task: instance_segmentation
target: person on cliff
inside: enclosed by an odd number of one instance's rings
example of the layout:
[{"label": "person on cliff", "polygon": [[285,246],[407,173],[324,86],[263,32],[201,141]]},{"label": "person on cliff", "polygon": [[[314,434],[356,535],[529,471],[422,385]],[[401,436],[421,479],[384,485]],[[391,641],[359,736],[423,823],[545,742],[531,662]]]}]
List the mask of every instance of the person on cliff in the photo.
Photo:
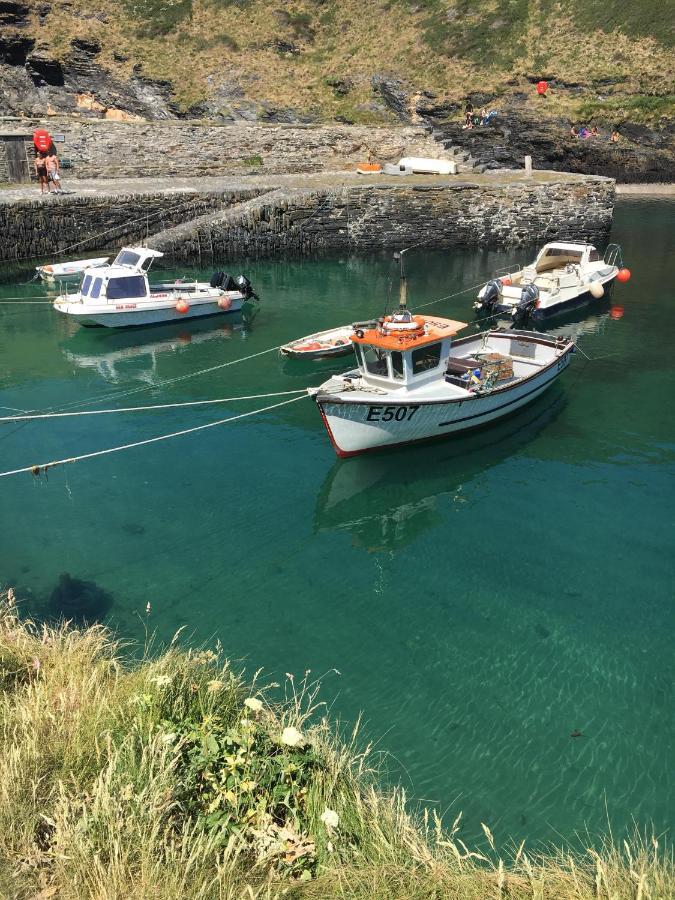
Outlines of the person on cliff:
[{"label": "person on cliff", "polygon": [[619,134],[618,129],[614,128],[611,133],[609,141],[613,143],[618,143],[619,139]]},{"label": "person on cliff", "polygon": [[465,107],[465,120],[464,127],[467,128],[473,127],[472,117],[474,108],[472,103],[471,103],[470,99],[467,99]]},{"label": "person on cliff", "polygon": [[45,152],[37,152],[35,159],[35,169],[41,190],[41,194],[45,194],[45,187],[48,193],[52,192],[48,177],[46,161],[47,155]]},{"label": "person on cliff", "polygon": [[46,164],[48,184],[54,184],[54,193],[61,193],[60,177],[60,164],[55,149],[52,147],[48,153],[45,160]]}]

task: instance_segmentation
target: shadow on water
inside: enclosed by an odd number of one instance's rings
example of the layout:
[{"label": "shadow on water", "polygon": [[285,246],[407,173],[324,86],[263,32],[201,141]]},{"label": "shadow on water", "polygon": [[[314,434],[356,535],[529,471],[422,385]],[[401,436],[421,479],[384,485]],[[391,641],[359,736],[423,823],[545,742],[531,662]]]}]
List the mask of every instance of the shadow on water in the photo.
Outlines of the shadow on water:
[{"label": "shadow on water", "polygon": [[114,600],[112,595],[101,587],[95,582],[75,578],[64,572],[49,597],[47,607],[50,618],[72,621],[78,626],[90,624],[104,619],[112,607]]},{"label": "shadow on water", "polygon": [[419,447],[395,449],[380,454],[336,462],[322,485],[315,510],[314,532],[348,531],[356,545],[372,552],[397,549],[411,542],[426,530],[439,526],[445,518],[436,510],[439,497],[459,495],[464,487],[491,468],[503,462],[531,441],[544,428],[555,420],[567,404],[565,393],[556,386],[546,395],[497,425],[492,424],[466,435]]}]

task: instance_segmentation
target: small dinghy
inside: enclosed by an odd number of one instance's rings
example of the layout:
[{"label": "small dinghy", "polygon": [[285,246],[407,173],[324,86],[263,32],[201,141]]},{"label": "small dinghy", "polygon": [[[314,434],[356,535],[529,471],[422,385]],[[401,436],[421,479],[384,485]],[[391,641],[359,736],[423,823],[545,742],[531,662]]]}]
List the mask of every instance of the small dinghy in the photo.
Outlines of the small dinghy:
[{"label": "small dinghy", "polygon": [[509,314],[514,322],[522,322],[527,319],[541,319],[583,304],[609,295],[615,279],[623,283],[630,278],[630,271],[624,268],[620,245],[613,244],[608,247],[603,258],[593,245],[584,243],[554,242],[545,245],[531,265],[516,267],[514,271],[498,274],[480,289],[474,308],[481,316],[503,313]]},{"label": "small dinghy", "polygon": [[54,309],[85,326],[126,327],[159,324],[240,311],[247,301],[258,299],[248,279],[243,274],[234,278],[223,272],[215,272],[209,282],[178,281],[149,284],[147,273],[154,259],[164,256],[158,251],[142,247],[122,249],[112,264],[86,269],[79,291],[71,294],[66,291],[54,303]]},{"label": "small dinghy", "polygon": [[57,263],[36,267],[37,276],[44,281],[53,283],[57,282],[78,281],[86,269],[103,266],[108,262],[110,257],[102,257],[68,262],[64,263]]},{"label": "small dinghy", "polygon": [[313,360],[318,359],[338,357],[352,353],[355,347],[350,338],[353,332],[353,326],[349,325],[328,330],[309,335],[291,342],[280,348],[280,354],[288,358]]}]

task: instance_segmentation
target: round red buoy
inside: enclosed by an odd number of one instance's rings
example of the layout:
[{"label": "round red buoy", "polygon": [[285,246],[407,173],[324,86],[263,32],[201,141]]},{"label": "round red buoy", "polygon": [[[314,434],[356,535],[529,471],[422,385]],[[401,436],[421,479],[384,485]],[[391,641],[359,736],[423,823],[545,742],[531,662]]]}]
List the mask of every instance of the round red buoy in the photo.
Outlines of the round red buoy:
[{"label": "round red buoy", "polygon": [[501,277],[501,281],[504,286],[510,286],[512,283],[511,277],[509,275]]},{"label": "round red buoy", "polygon": [[622,318],[624,314],[624,306],[613,306],[610,311],[611,318],[616,320]]},{"label": "round red buoy", "polygon": [[629,269],[624,267],[620,269],[617,275],[617,279],[620,283],[624,283],[628,282],[631,276],[631,273]]},{"label": "round red buoy", "polygon": [[40,152],[47,152],[50,148],[52,143],[52,139],[49,133],[46,129],[35,129],[33,136],[33,142],[36,149]]},{"label": "round red buoy", "polygon": [[540,80],[537,84],[537,92],[539,95],[544,96],[548,88],[548,83],[544,80]]},{"label": "round red buoy", "polygon": [[223,310],[229,310],[232,304],[232,299],[228,296],[224,296],[218,299],[218,304],[219,308]]},{"label": "round red buoy", "polygon": [[180,299],[175,306],[176,311],[180,314],[186,314],[189,310],[189,306],[188,302],[184,299]]}]

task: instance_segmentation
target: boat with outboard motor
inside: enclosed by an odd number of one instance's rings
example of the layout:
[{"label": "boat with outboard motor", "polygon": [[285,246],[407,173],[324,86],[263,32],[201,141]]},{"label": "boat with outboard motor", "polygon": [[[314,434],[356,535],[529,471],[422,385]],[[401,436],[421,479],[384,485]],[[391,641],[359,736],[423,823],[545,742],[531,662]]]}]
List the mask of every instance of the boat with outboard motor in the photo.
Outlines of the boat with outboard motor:
[{"label": "boat with outboard motor", "polygon": [[154,260],[163,256],[161,252],[143,247],[121,249],[112,264],[86,269],[78,293],[69,293],[66,289],[53,304],[55,310],[68,316],[85,326],[127,327],[149,325],[177,321],[240,311],[247,301],[258,299],[248,278],[241,274],[235,278],[223,272],[215,272],[209,282],[179,280],[151,284],[148,280],[148,271]]},{"label": "boat with outboard motor", "polygon": [[540,319],[596,299],[609,296],[614,280],[627,281],[631,273],[624,267],[620,245],[610,244],[603,257],[593,245],[587,243],[551,242],[543,247],[532,264],[503,270],[481,288],[473,308],[482,316],[500,313],[509,314],[514,322],[521,322],[528,318]]},{"label": "boat with outboard motor", "polygon": [[86,269],[103,266],[109,261],[110,257],[103,257],[59,263],[48,264],[36,267],[36,277],[48,283],[56,283],[79,280]]},{"label": "boat with outboard motor", "polygon": [[371,322],[354,324],[350,338],[356,353],[357,369],[333,376],[317,388],[307,389],[318,407],[334,449],[339,457],[349,457],[373,450],[409,444],[445,436],[484,425],[517,410],[540,395],[566,369],[575,346],[572,340],[521,330],[493,330],[453,340],[466,323],[434,316],[413,315],[407,307],[407,292],[402,251],[394,256],[401,261],[400,297],[398,311]]}]

